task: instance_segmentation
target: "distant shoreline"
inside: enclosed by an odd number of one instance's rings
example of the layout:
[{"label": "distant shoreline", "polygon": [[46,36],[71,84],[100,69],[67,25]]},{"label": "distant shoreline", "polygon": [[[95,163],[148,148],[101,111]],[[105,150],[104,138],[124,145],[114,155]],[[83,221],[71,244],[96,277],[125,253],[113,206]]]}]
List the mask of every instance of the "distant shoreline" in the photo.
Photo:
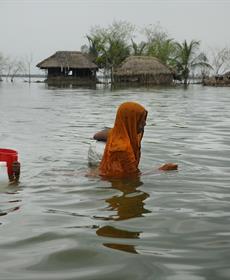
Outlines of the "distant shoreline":
[{"label": "distant shoreline", "polygon": [[[31,75],[25,74],[17,74],[13,76],[15,77],[30,78],[28,77],[33,78],[46,78],[47,75],[41,74],[29,74]],[[0,76],[1,77],[11,77],[11,75],[3,74],[1,75]]]},{"label": "distant shoreline", "polygon": [[[36,78],[42,78],[45,80],[43,81],[35,81],[38,82],[45,82],[46,78],[47,80],[47,75],[43,74],[30,74],[32,75],[24,74],[17,74],[12,78],[25,78],[29,79]],[[202,77],[190,77],[190,84],[202,84]],[[11,76],[6,74],[2,74],[1,76],[0,74],[0,82],[3,81],[1,78],[11,78]],[[96,78],[98,78],[100,82],[98,83],[103,84],[104,82],[102,81],[104,77],[105,78],[103,75],[100,75]],[[105,82],[105,84],[108,84],[108,82]],[[26,79],[25,82],[28,82]]]}]

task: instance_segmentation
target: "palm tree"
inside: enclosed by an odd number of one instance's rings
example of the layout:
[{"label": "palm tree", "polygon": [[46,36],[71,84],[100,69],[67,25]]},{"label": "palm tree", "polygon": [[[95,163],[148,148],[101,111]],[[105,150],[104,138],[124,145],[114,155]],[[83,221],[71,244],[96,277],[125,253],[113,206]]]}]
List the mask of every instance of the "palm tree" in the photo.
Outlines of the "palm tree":
[{"label": "palm tree", "polygon": [[140,56],[145,54],[146,46],[147,48],[147,43],[142,41],[143,42],[138,43],[140,44],[134,42],[132,38],[131,41],[132,43],[131,47],[132,51],[130,52],[135,56]]},{"label": "palm tree", "polygon": [[92,36],[86,35],[87,38],[89,43],[88,52],[88,54],[91,58],[93,62],[94,61],[97,65],[99,55],[100,57],[101,52],[103,52],[103,48],[105,40],[103,37],[96,36]]},{"label": "palm tree", "polygon": [[87,53],[92,57],[94,62],[98,65],[99,68],[103,69],[106,74],[111,73],[111,82],[113,82],[113,74],[114,68],[116,68],[126,57],[130,55],[130,48],[128,44],[128,40],[130,39],[133,27],[132,25],[126,22],[114,22],[112,25],[105,29],[104,28],[96,27],[91,30],[91,34],[86,36],[88,40],[89,47],[86,46]]},{"label": "palm tree", "polygon": [[112,84],[113,82],[113,74],[114,68],[115,68],[120,65],[122,61],[123,61],[129,56],[130,52],[129,47],[124,41],[117,39],[115,39],[110,37],[106,40],[108,40],[107,48],[104,48],[104,52],[103,56],[104,60],[104,67],[108,69],[110,69],[111,79]]},{"label": "palm tree", "polygon": [[198,41],[193,40],[189,43],[188,44],[186,40],[181,44],[176,42],[177,54],[174,60],[174,64],[179,75],[183,80],[184,85],[188,85],[188,79],[190,71],[198,67],[207,67],[211,68],[211,67],[207,62],[207,58],[205,54],[200,52],[197,56],[198,49],[199,51],[200,42]]}]

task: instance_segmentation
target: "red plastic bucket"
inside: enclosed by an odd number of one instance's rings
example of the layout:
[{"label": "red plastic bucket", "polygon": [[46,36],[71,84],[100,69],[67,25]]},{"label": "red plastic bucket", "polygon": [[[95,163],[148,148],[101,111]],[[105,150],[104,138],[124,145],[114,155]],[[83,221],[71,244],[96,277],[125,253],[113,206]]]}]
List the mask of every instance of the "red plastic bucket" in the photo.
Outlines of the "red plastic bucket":
[{"label": "red plastic bucket", "polygon": [[10,149],[1,149],[0,147],[0,161],[4,161],[7,162],[8,175],[11,176],[13,175],[13,163],[14,161],[18,161],[18,152],[14,150]]}]

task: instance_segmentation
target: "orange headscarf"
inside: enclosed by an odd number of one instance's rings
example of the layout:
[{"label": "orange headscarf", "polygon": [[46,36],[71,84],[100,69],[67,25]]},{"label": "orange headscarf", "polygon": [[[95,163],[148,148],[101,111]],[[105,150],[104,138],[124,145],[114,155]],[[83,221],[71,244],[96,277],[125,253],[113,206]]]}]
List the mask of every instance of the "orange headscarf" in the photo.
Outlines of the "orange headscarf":
[{"label": "orange headscarf", "polygon": [[126,177],[134,174],[138,174],[139,172],[138,166],[140,158],[141,138],[142,140],[143,132],[138,134],[138,125],[144,117],[142,116],[147,116],[147,112],[144,107],[137,103],[133,102],[125,102],[119,106],[117,112],[114,126],[109,133],[109,134],[102,160],[99,167],[99,172],[100,176],[117,178]]}]

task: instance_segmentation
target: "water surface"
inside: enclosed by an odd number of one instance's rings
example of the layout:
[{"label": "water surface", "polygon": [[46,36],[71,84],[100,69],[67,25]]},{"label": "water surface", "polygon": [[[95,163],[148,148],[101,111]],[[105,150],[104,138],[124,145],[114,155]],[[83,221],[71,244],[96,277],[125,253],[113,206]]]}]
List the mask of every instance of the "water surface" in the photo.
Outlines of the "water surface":
[{"label": "water surface", "polygon": [[[186,90],[181,87],[171,88],[143,88],[112,90],[103,87],[95,89],[79,88],[57,88],[35,83],[29,85],[18,81],[14,83],[0,82],[0,106],[1,134],[0,147],[18,150],[22,167],[22,173],[20,187],[0,187],[0,194],[0,279],[34,280],[65,279],[159,279],[175,280],[230,279],[230,190],[229,186],[230,156],[230,88],[212,88],[193,85]],[[135,180],[122,180],[104,181],[99,178],[85,177],[88,169],[87,154],[91,136],[100,129],[113,124],[117,106],[127,100],[141,102],[149,112],[142,148],[141,171],[150,173]],[[156,167],[167,161],[177,162],[180,170],[166,173],[157,172]]]}]

